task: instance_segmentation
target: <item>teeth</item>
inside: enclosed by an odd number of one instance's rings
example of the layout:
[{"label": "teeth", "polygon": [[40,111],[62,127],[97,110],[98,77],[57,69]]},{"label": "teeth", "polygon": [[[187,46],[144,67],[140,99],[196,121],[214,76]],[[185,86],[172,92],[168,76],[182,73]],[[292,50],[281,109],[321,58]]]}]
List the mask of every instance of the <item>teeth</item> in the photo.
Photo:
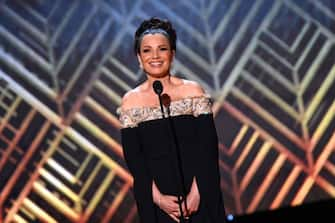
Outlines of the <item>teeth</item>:
[{"label": "teeth", "polygon": [[152,64],[161,64],[163,62],[149,62]]}]

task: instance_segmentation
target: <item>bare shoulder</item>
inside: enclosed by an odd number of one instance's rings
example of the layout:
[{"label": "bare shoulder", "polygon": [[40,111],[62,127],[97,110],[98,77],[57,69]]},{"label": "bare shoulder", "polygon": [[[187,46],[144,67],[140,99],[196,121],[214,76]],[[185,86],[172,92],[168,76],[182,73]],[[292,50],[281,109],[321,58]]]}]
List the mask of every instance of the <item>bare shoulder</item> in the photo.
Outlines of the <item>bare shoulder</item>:
[{"label": "bare shoulder", "polygon": [[183,93],[186,97],[194,97],[203,96],[205,94],[205,90],[204,89],[200,84],[195,81],[187,80],[183,79],[183,85],[182,83],[181,89]]},{"label": "bare shoulder", "polygon": [[124,110],[130,109],[134,107],[138,106],[138,99],[141,98],[141,93],[139,89],[139,87],[137,87],[133,89],[124,94],[124,95],[121,102],[121,109]]}]

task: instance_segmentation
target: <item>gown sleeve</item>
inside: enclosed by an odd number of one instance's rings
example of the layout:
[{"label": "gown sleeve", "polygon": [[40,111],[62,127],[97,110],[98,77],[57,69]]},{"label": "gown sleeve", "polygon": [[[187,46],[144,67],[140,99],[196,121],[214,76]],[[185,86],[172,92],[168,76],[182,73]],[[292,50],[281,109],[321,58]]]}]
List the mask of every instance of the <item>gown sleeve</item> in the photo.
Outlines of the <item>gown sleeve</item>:
[{"label": "gown sleeve", "polygon": [[121,129],[121,139],[123,150],[125,160],[129,170],[132,175],[134,180],[133,187],[134,194],[141,223],[156,223],[155,210],[152,195],[152,178],[148,171],[143,153],[141,149],[140,142],[138,135],[138,130],[135,126],[135,128],[125,128]]},{"label": "gown sleeve", "polygon": [[222,223],[226,222],[224,204],[220,184],[220,176],[218,154],[218,139],[213,116],[212,112],[206,112],[198,115],[196,119],[196,129],[198,137],[199,143],[199,153],[197,157],[197,162],[202,165],[197,165],[196,175],[201,199],[205,204],[206,209],[207,208],[211,222],[216,223]]}]

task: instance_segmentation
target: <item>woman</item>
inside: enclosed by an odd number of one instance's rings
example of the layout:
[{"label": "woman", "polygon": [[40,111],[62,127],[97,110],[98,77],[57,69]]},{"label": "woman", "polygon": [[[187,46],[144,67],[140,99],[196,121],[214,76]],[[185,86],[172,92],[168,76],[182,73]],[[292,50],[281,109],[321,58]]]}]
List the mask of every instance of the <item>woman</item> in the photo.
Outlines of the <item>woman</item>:
[{"label": "woman", "polygon": [[[146,74],[147,80],[124,95],[121,106],[118,111],[122,125],[121,134],[124,156],[129,169],[134,179],[134,193],[140,218],[142,223],[164,223],[179,222],[182,218],[194,223],[220,223],[225,222],[225,215],[223,201],[220,189],[220,177],[218,165],[218,142],[211,109],[211,100],[200,85],[195,82],[178,78],[170,74],[170,70],[176,51],[176,33],[169,21],[152,18],[142,22],[135,34],[135,40],[134,47],[140,66]],[[160,94],[165,96],[164,106],[160,106],[160,102],[157,93],[153,87],[153,83],[158,80],[163,85]]]}]

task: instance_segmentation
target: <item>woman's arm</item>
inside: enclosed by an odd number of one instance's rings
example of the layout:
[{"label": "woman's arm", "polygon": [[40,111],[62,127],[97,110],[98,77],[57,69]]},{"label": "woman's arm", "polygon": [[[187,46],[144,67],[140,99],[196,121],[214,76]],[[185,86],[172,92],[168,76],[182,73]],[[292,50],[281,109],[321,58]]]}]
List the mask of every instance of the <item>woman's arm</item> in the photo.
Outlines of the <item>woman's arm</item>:
[{"label": "woman's arm", "polygon": [[177,222],[179,222],[178,216],[179,217],[180,215],[179,207],[178,203],[178,199],[176,196],[166,195],[162,194],[159,190],[154,181],[152,183],[152,195],[154,203],[161,209],[168,214],[171,218]]},{"label": "woman's arm", "polygon": [[211,218],[213,223],[221,223],[226,222],[225,217],[225,212],[222,194],[220,186],[220,176],[218,154],[218,140],[215,126],[214,121],[213,114],[202,114],[197,117],[196,126],[199,142],[198,150],[199,154],[196,158],[198,163],[203,164],[197,166],[197,172],[196,176],[198,188],[203,202],[205,207],[206,206]]},{"label": "woman's arm", "polygon": [[196,177],[194,177],[193,180],[190,191],[187,196],[186,201],[187,206],[187,210],[185,210],[185,206],[183,206],[184,217],[185,216],[189,216],[198,211],[198,210],[200,203],[200,194],[198,188]]},{"label": "woman's arm", "polygon": [[138,212],[141,222],[150,223],[156,223],[156,220],[154,204],[152,201],[152,195],[151,186],[152,178],[147,169],[145,159],[143,155],[138,137],[137,128],[126,128],[121,130],[121,138],[124,156],[126,162],[129,170],[132,175],[134,180],[133,189],[135,198],[137,205]]}]

